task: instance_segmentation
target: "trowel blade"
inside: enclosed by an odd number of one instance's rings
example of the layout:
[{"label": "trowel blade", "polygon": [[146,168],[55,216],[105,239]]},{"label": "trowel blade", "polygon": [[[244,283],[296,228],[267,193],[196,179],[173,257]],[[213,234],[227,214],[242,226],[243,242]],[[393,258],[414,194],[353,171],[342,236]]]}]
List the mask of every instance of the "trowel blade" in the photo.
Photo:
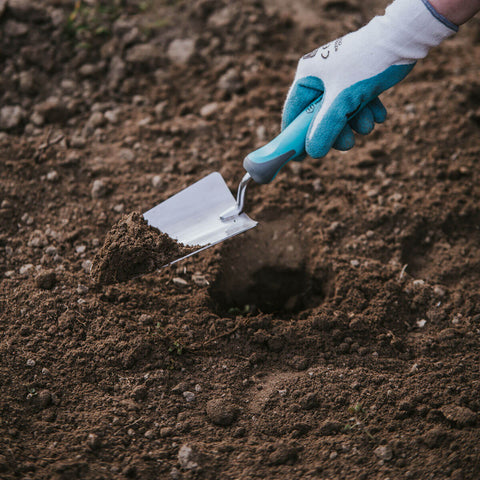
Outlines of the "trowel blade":
[{"label": "trowel blade", "polygon": [[[244,213],[227,220],[221,220],[221,215],[227,210],[235,207],[236,201],[220,173],[214,172],[200,180],[144,213],[144,217],[150,225],[157,228],[182,244],[189,246],[198,246],[199,249],[187,256],[191,255],[252,228],[256,226],[257,222],[251,219]],[[176,259],[174,263],[180,259]]]}]

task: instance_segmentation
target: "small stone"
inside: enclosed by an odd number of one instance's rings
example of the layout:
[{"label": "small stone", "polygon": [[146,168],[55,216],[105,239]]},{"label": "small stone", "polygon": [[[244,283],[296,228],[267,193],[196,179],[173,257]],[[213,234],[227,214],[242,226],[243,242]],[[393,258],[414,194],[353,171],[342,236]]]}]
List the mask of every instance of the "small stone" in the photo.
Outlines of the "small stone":
[{"label": "small stone", "polygon": [[19,37],[23,36],[27,34],[29,30],[28,24],[18,22],[13,20],[7,20],[3,26],[3,30],[4,34],[8,37]]},{"label": "small stone", "polygon": [[180,287],[184,287],[188,286],[188,282],[180,277],[174,277],[172,281],[174,284]]},{"label": "small stone", "polygon": [[164,438],[172,435],[173,433],[173,428],[171,427],[162,427],[159,432],[160,436],[160,437]]},{"label": "small stone", "polygon": [[84,245],[79,245],[75,247],[76,253],[81,254],[85,253],[86,250],[86,246]]},{"label": "small stone", "polygon": [[21,266],[19,270],[20,275],[24,275],[27,274],[34,269],[34,265],[32,264],[26,264],[22,266]]},{"label": "small stone", "polygon": [[195,470],[199,468],[201,456],[195,447],[185,444],[180,447],[178,454],[178,460],[181,467],[186,470]]},{"label": "small stone", "polygon": [[162,56],[162,49],[154,44],[146,43],[148,44],[141,44],[135,45],[128,50],[126,54],[126,58],[127,62],[132,63],[138,64],[146,66],[153,66],[157,64],[161,60]]},{"label": "small stone", "polygon": [[209,282],[204,275],[199,274],[196,274],[192,275],[192,280],[196,285],[201,286],[207,286],[210,284]]},{"label": "small stone", "polygon": [[90,274],[92,267],[92,261],[88,259],[82,262],[82,269],[88,274]]},{"label": "small stone", "polygon": [[159,190],[162,185],[163,184],[162,179],[160,175],[155,175],[154,177],[153,175],[151,182],[153,187]]},{"label": "small stone", "polygon": [[34,367],[36,364],[35,360],[30,358],[31,359],[27,359],[26,364],[26,365],[30,367]]},{"label": "small stone", "polygon": [[22,222],[26,224],[27,225],[32,225],[34,222],[34,220],[32,216],[27,213],[24,213],[21,218]]},{"label": "small stone", "polygon": [[84,77],[90,77],[96,75],[99,71],[100,70],[98,66],[93,64],[90,64],[86,63],[81,66],[78,70],[79,74]]},{"label": "small stone", "polygon": [[52,395],[50,391],[48,390],[43,390],[39,392],[38,397],[39,406],[43,409],[46,408],[52,404]]},{"label": "small stone", "polygon": [[258,141],[261,142],[265,142],[267,139],[267,134],[266,127],[263,125],[259,125],[256,130],[256,136]]},{"label": "small stone", "polygon": [[107,84],[110,89],[116,89],[120,84],[124,78],[126,74],[126,65],[120,56],[116,55],[111,58],[109,66],[109,71],[107,77]]},{"label": "small stone", "polygon": [[384,461],[388,461],[392,459],[393,457],[393,452],[390,446],[386,445],[379,445],[374,451],[375,456],[379,459]]},{"label": "small stone", "polygon": [[175,394],[180,395],[185,391],[187,390],[189,385],[187,382],[183,381],[180,382],[180,383],[174,386],[171,390],[171,392]]},{"label": "small stone", "polygon": [[53,183],[57,181],[59,179],[59,175],[57,171],[53,170],[52,170],[48,172],[46,176],[46,180]]},{"label": "small stone", "polygon": [[443,287],[439,285],[435,285],[433,289],[434,294],[439,297],[444,297],[446,293],[446,289]]},{"label": "small stone", "polygon": [[29,247],[36,248],[40,248],[44,247],[48,244],[48,240],[44,232],[40,230],[36,230],[31,233],[27,244]]},{"label": "small stone", "polygon": [[72,147],[74,148],[81,149],[85,148],[87,142],[85,137],[81,135],[73,135],[70,142]]},{"label": "small stone", "polygon": [[153,430],[147,430],[144,434],[145,438],[150,439],[154,438],[155,436],[155,434]]},{"label": "small stone", "polygon": [[185,65],[189,63],[193,57],[195,53],[195,43],[196,43],[194,39],[174,39],[170,44],[167,51],[167,55],[170,60],[174,63],[182,65]]},{"label": "small stone", "polygon": [[101,441],[100,437],[96,434],[92,433],[90,433],[87,438],[87,444],[89,448],[93,450],[97,450],[101,445]]},{"label": "small stone", "polygon": [[326,232],[329,234],[333,234],[334,233],[340,229],[342,225],[341,222],[337,221],[334,221],[326,228]]},{"label": "small stone", "polygon": [[223,426],[229,426],[238,418],[239,410],[237,406],[222,398],[218,399],[213,399],[208,401],[206,407],[206,414],[210,421],[216,425]]},{"label": "small stone", "polygon": [[402,194],[397,192],[388,197],[388,200],[392,202],[399,202],[403,199],[403,195]]},{"label": "small stone", "polygon": [[117,213],[122,213],[124,210],[124,204],[120,203],[113,206],[113,211],[115,211]]},{"label": "small stone", "polygon": [[162,101],[157,104],[154,109],[155,115],[156,118],[160,120],[164,117],[164,115],[167,105],[167,101]]},{"label": "small stone", "polygon": [[236,11],[232,4],[220,9],[214,9],[212,14],[208,17],[208,26],[216,28],[223,28],[227,27],[230,23],[234,22],[237,15]]},{"label": "small stone", "polygon": [[189,391],[186,391],[182,393],[183,396],[187,402],[193,402],[195,399],[195,395],[194,393]]},{"label": "small stone", "polygon": [[12,129],[17,127],[21,124],[25,117],[25,112],[20,106],[16,105],[14,106],[5,106],[0,109],[0,130],[7,130]]},{"label": "small stone", "polygon": [[60,85],[63,91],[64,90],[66,92],[74,92],[77,87],[77,83],[73,80],[65,78],[61,81]]},{"label": "small stone", "polygon": [[89,292],[87,291],[89,290],[88,287],[82,284],[78,284],[76,291],[79,295],[84,295]]},{"label": "small stone", "polygon": [[477,416],[476,413],[469,409],[470,408],[454,405],[447,405],[440,408],[440,412],[442,413],[446,420],[450,422],[454,427],[461,428],[475,424],[477,420]]},{"label": "small stone", "polygon": [[19,82],[20,90],[25,93],[33,93],[35,90],[36,85],[35,82],[35,78],[32,72],[33,71],[22,71],[19,75]]},{"label": "small stone", "polygon": [[47,271],[39,273],[35,279],[35,281],[37,288],[44,290],[49,290],[53,288],[56,284],[57,280],[56,277],[56,273],[53,271]]},{"label": "small stone", "polygon": [[379,190],[377,189],[370,189],[366,191],[366,193],[367,197],[372,198],[377,197],[379,193]]},{"label": "small stone", "polygon": [[107,121],[108,122],[112,124],[117,124],[119,120],[118,110],[108,110],[104,113],[104,117]]},{"label": "small stone", "polygon": [[105,180],[99,179],[95,179],[92,185],[91,191],[91,195],[93,199],[98,199],[106,196],[108,193],[110,189],[108,184]]},{"label": "small stone", "polygon": [[93,113],[92,114],[87,123],[88,125],[94,129],[103,126],[105,122],[105,118],[102,112],[98,111]]},{"label": "small stone", "polygon": [[427,322],[425,319],[420,319],[416,321],[416,323],[418,328],[424,328]]},{"label": "small stone", "polygon": [[321,180],[321,179],[316,178],[312,183],[313,188],[316,193],[321,193],[325,192],[325,188]]},{"label": "small stone", "polygon": [[200,111],[200,115],[203,117],[207,118],[213,116],[213,115],[218,109],[218,103],[216,102],[211,102],[201,107]]},{"label": "small stone", "polygon": [[135,155],[134,151],[128,148],[124,148],[120,150],[119,154],[120,158],[121,158],[127,161],[127,162],[131,162],[135,160]]},{"label": "small stone", "polygon": [[242,88],[242,80],[240,76],[237,71],[233,68],[231,68],[221,76],[219,80],[217,85],[221,90],[225,90],[228,93],[234,93],[238,91]]},{"label": "small stone", "polygon": [[148,115],[138,121],[137,124],[139,127],[143,127],[151,124],[153,121],[154,120],[152,116]]},{"label": "small stone", "polygon": [[47,18],[47,9],[42,5],[37,5],[36,2],[32,2],[29,0],[8,0],[8,8],[13,17],[19,20],[31,22],[45,21]]},{"label": "small stone", "polygon": [[414,363],[410,369],[409,372],[409,374],[414,374],[418,372],[419,366],[417,363]]}]

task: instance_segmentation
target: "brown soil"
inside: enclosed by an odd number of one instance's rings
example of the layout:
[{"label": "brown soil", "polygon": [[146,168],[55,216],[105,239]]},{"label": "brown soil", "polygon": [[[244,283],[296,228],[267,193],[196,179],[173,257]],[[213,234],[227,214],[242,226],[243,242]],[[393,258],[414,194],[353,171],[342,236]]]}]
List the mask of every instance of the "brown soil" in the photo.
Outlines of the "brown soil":
[{"label": "brown soil", "polygon": [[91,264],[111,226],[126,212],[145,211],[213,171],[220,171],[234,191],[243,174],[242,158],[278,132],[282,104],[300,55],[363,24],[386,6],[387,0],[295,2],[275,0],[164,2],[81,2],[71,16],[74,2],[58,0],[35,2],[10,0],[0,5],[0,231],[0,479],[17,479],[456,479],[480,479],[480,167],[480,23],[476,18],[419,63],[404,82],[382,96],[390,118],[348,153],[332,152],[323,160],[308,159],[285,168],[270,185],[248,187],[246,210],[260,226],[179,263],[120,284],[96,288],[90,277]]},{"label": "brown soil", "polygon": [[166,234],[149,225],[140,213],[133,212],[122,217],[107,234],[104,244],[93,260],[91,275],[95,283],[99,285],[107,285],[126,281],[140,275],[150,273],[179,259],[195,251],[196,247],[187,247],[179,243]]}]

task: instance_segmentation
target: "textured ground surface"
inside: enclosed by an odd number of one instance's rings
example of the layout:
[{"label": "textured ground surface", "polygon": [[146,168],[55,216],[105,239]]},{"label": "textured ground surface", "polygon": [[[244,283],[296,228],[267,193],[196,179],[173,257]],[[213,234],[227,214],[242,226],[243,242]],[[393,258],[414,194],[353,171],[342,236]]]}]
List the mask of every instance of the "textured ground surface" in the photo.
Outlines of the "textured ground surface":
[{"label": "textured ground surface", "polygon": [[146,210],[212,171],[220,171],[233,190],[242,176],[242,157],[278,133],[281,106],[300,55],[361,25],[385,7],[386,1],[315,1],[289,2],[279,1],[110,2],[103,8],[95,2],[46,1],[0,0],[0,478],[5,479],[219,479],[477,479],[480,475],[480,172],[480,23],[475,19],[418,65],[406,81],[383,96],[390,119],[352,151],[288,166],[271,185],[249,187],[247,209],[260,227],[164,270],[115,286],[95,288],[89,277],[90,264],[111,227],[125,212]]}]

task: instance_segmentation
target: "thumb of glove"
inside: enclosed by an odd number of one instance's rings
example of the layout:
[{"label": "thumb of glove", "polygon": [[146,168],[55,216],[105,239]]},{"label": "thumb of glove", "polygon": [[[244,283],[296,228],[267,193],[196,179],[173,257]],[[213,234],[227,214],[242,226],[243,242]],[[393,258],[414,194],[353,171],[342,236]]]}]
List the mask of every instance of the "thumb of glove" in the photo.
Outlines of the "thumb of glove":
[{"label": "thumb of glove", "polygon": [[[340,95],[326,91],[318,110],[314,117],[307,133],[306,144],[306,152],[313,158],[320,158],[325,156],[335,143],[342,131],[346,134],[345,130],[348,120],[357,113],[361,106],[351,98],[344,98],[348,96],[343,92]],[[353,132],[350,137],[353,138]]]},{"label": "thumb of glove", "polygon": [[292,85],[287,95],[282,114],[282,131],[309,105],[323,94],[324,90],[324,83],[320,78],[312,76],[308,76],[296,80]]}]

